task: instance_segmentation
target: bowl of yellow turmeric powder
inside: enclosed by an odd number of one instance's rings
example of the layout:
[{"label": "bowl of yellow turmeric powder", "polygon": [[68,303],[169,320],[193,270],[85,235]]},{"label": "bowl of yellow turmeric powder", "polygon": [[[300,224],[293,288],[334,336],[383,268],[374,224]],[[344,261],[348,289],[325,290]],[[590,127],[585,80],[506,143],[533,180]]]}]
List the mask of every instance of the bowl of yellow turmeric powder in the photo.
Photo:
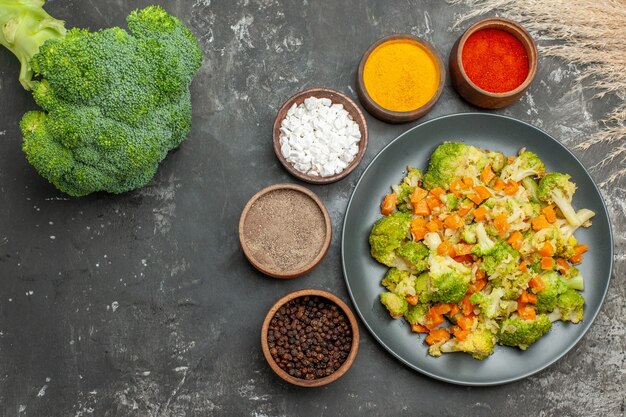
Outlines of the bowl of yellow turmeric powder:
[{"label": "bowl of yellow turmeric powder", "polygon": [[360,101],[369,113],[381,120],[392,123],[401,123],[413,121],[425,115],[436,103],[442,92],[446,76],[444,64],[438,51],[428,42],[410,34],[395,34],[380,39],[371,45],[362,56],[357,73],[357,91]]}]

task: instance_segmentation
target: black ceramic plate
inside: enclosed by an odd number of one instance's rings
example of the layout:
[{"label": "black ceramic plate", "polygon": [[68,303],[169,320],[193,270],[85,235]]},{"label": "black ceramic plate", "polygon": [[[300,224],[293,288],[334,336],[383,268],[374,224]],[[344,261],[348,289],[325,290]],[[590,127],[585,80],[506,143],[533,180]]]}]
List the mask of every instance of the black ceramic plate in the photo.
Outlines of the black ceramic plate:
[{"label": "black ceramic plate", "polygon": [[[358,313],[367,327],[380,344],[401,361],[413,369],[440,380],[463,385],[497,385],[525,378],[549,366],[571,349],[586,333],[600,309],[608,287],[612,269],[613,245],[608,215],[599,191],[582,164],[559,142],[544,132],[526,123],[499,115],[479,113],[447,115],[419,125],[398,137],[382,150],[368,166],[357,184],[347,208],[342,238],[342,252],[344,275],[352,299]],[[392,320],[377,298],[383,289],[379,283],[387,268],[371,259],[368,238],[373,223],[380,217],[379,204],[383,196],[390,192],[390,186],[402,180],[407,164],[425,169],[430,155],[435,148],[444,141],[461,141],[472,145],[513,155],[522,147],[536,152],[545,163],[549,171],[567,172],[578,186],[573,203],[575,209],[587,208],[597,212],[591,228],[577,230],[576,237],[590,248],[580,268],[585,278],[584,298],[586,302],[583,322],[576,324],[557,322],[549,333],[525,351],[497,345],[494,354],[483,361],[479,361],[464,353],[443,354],[439,359],[429,356],[422,335],[411,333],[408,324],[402,320]]]}]

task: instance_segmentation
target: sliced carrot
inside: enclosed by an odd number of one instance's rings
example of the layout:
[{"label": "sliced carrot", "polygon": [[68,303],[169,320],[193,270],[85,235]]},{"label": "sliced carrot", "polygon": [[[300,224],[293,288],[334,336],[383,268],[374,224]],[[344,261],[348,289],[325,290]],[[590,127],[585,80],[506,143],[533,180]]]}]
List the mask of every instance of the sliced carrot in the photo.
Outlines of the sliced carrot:
[{"label": "sliced carrot", "polygon": [[473,250],[474,245],[468,244],[459,243],[454,245],[454,250],[457,256],[464,255],[468,255],[472,253],[472,248]]},{"label": "sliced carrot", "polygon": [[539,292],[546,288],[546,286],[545,281],[538,275],[536,275],[529,281],[529,285],[535,292]]},{"label": "sliced carrot", "polygon": [[411,226],[412,228],[421,227],[426,227],[424,226],[428,223],[427,222],[423,217],[415,217],[411,222]]},{"label": "sliced carrot", "polygon": [[484,278],[480,279],[476,279],[476,281],[472,283],[470,283],[468,289],[468,293],[472,294],[476,293],[480,291],[486,286],[487,280]]},{"label": "sliced carrot", "polygon": [[588,251],[588,245],[584,244],[580,244],[582,245],[577,245],[574,249],[575,253],[578,254],[582,254]]},{"label": "sliced carrot", "polygon": [[505,188],[506,184],[501,178],[496,178],[493,188],[494,190],[499,191],[503,190]]},{"label": "sliced carrot", "polygon": [[433,305],[429,311],[432,311],[437,314],[445,314],[451,311],[452,305],[453,304],[444,303],[441,303]]},{"label": "sliced carrot", "polygon": [[434,221],[429,221],[431,222],[426,223],[425,228],[430,232],[434,232],[438,230],[439,229],[439,225],[438,223]]},{"label": "sliced carrot", "polygon": [[531,294],[524,290],[520,296],[517,300],[518,303],[531,304],[537,304],[537,296],[533,294]]},{"label": "sliced carrot", "polygon": [[508,180],[504,188],[504,190],[505,194],[510,195],[514,195],[518,192],[519,188],[519,184],[517,182],[510,180]]},{"label": "sliced carrot", "polygon": [[461,193],[461,190],[465,188],[465,184],[460,180],[457,179],[451,183],[449,189],[455,196],[460,197]]},{"label": "sliced carrot", "polygon": [[461,329],[466,330],[470,329],[473,325],[474,321],[474,317],[470,315],[466,315],[459,317],[457,320],[457,324]]},{"label": "sliced carrot", "polygon": [[486,187],[482,186],[477,186],[473,188],[474,192],[476,192],[482,199],[486,199],[490,197],[491,195],[491,193]]},{"label": "sliced carrot", "polygon": [[444,316],[440,314],[438,315],[430,315],[430,316],[427,314],[424,326],[429,329],[433,329],[445,322]]},{"label": "sliced carrot", "polygon": [[472,193],[467,194],[467,198],[469,199],[476,204],[478,205],[484,200],[477,194],[472,192]]},{"label": "sliced carrot", "polygon": [[458,330],[454,332],[454,335],[457,340],[462,341],[466,339],[471,333],[471,331],[467,330]]},{"label": "sliced carrot", "polygon": [[444,220],[444,224],[447,228],[452,229],[456,229],[461,228],[465,224],[462,218],[457,214],[452,214]]},{"label": "sliced carrot", "polygon": [[479,221],[483,221],[486,220],[486,216],[488,212],[487,208],[485,206],[481,206],[477,208],[472,213],[475,219]]},{"label": "sliced carrot", "polygon": [[460,204],[457,210],[457,211],[460,216],[464,216],[470,212],[470,211],[474,206],[474,204],[470,202],[464,202]]},{"label": "sliced carrot", "polygon": [[407,295],[405,298],[405,299],[409,304],[414,306],[418,304],[419,301],[418,296],[419,295]]},{"label": "sliced carrot", "polygon": [[547,257],[551,257],[555,254],[555,249],[553,245],[548,241],[546,241],[538,251],[542,256]]},{"label": "sliced carrot", "polygon": [[486,273],[481,269],[477,269],[475,273],[476,280],[477,279],[485,279],[486,277]]},{"label": "sliced carrot", "polygon": [[428,333],[429,330],[424,326],[419,324],[415,324],[411,325],[411,331],[417,333]]},{"label": "sliced carrot", "polygon": [[469,264],[473,263],[473,259],[471,255],[467,254],[468,255],[460,255],[456,256],[453,258],[456,262],[465,264]]},{"label": "sliced carrot", "polygon": [[453,305],[452,306],[450,312],[447,314],[451,317],[453,317],[457,315],[460,311],[459,305],[455,304]]},{"label": "sliced carrot", "polygon": [[426,216],[430,214],[430,208],[429,208],[425,199],[421,200],[411,204],[413,204],[413,210],[415,214],[423,216]]},{"label": "sliced carrot", "polygon": [[428,195],[428,191],[416,186],[414,190],[410,196],[410,200],[412,204],[416,204],[418,202],[422,200]]},{"label": "sliced carrot", "polygon": [[444,224],[443,221],[438,218],[435,218],[431,221],[434,221],[439,226],[439,230],[440,229],[444,228]]},{"label": "sliced carrot", "polygon": [[430,194],[438,198],[442,195],[445,194],[445,190],[444,189],[440,187],[437,187],[430,190]]},{"label": "sliced carrot", "polygon": [[443,241],[438,247],[436,252],[440,255],[447,255],[452,257],[456,256],[454,252],[454,247],[449,242],[445,241]]},{"label": "sliced carrot", "polygon": [[534,306],[525,304],[523,303],[518,303],[518,307],[517,310],[518,314],[522,319],[527,320],[535,320],[536,316],[536,314]]},{"label": "sliced carrot", "polygon": [[551,257],[542,257],[540,265],[542,270],[552,270],[554,266],[554,259]]},{"label": "sliced carrot", "polygon": [[519,264],[518,269],[522,272],[527,272],[528,270],[527,263],[524,261],[523,261]]},{"label": "sliced carrot", "polygon": [[438,198],[434,196],[430,195],[425,198],[425,200],[430,210],[432,210],[443,205],[443,204],[439,198]]},{"label": "sliced carrot", "polygon": [[569,262],[570,262],[573,264],[578,264],[582,262],[582,254],[577,254],[569,258]]},{"label": "sliced carrot", "polygon": [[468,177],[464,177],[462,180],[466,188],[470,188],[473,187],[474,183],[474,181],[472,178]]},{"label": "sliced carrot", "polygon": [[545,215],[546,219],[549,223],[554,223],[556,220],[556,213],[552,205],[550,205],[541,209],[542,213]]},{"label": "sliced carrot", "polygon": [[411,233],[413,238],[413,240],[418,241],[422,240],[428,232],[428,231],[425,227],[421,226],[422,227],[415,227],[411,229]]},{"label": "sliced carrot", "polygon": [[562,272],[567,272],[570,268],[570,266],[566,260],[562,258],[557,258],[556,261],[557,266],[557,270],[561,271]]},{"label": "sliced carrot", "polygon": [[436,329],[430,331],[429,335],[425,338],[425,342],[430,345],[431,345],[442,342],[448,341],[450,338],[450,333],[445,329]]},{"label": "sliced carrot", "polygon": [[469,315],[473,313],[474,308],[469,298],[469,295],[466,295],[462,300],[461,305],[461,309],[463,313],[463,315]]},{"label": "sliced carrot", "polygon": [[481,181],[485,184],[488,184],[495,176],[495,175],[490,165],[487,165],[482,171],[480,177]]},{"label": "sliced carrot", "polygon": [[500,236],[503,236],[508,230],[510,226],[508,222],[507,218],[505,214],[499,214],[494,220],[494,225],[495,227],[498,231]]},{"label": "sliced carrot", "polygon": [[522,246],[524,238],[520,231],[515,231],[508,237],[507,241],[514,249],[518,249]]},{"label": "sliced carrot", "polygon": [[545,215],[542,214],[531,220],[531,224],[534,231],[538,231],[545,228],[550,226],[550,224],[547,220],[545,216]]},{"label": "sliced carrot", "polygon": [[391,193],[391,194],[386,195],[381,205],[381,214],[386,215],[388,215],[394,212],[396,208],[398,199],[396,194],[395,193]]}]

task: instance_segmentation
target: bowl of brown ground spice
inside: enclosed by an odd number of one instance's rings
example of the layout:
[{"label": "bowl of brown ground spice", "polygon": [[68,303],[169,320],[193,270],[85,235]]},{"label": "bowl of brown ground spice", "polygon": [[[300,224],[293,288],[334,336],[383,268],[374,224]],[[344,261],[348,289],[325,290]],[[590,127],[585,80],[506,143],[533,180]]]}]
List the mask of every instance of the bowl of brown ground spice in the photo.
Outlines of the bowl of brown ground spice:
[{"label": "bowl of brown ground spice", "polygon": [[264,188],[253,196],[245,206],[240,218],[239,229],[240,244],[247,259],[256,269],[269,276],[285,279],[299,277],[309,272],[319,264],[327,252],[331,241],[332,229],[328,212],[319,197],[307,188],[293,184],[278,184]]},{"label": "bowl of brown ground spice", "polygon": [[273,371],[282,379],[294,385],[305,387],[315,387],[325,385],[337,380],[348,371],[355,359],[358,350],[360,335],[355,316],[350,309],[340,298],[326,291],[315,289],[302,289],[283,296],[271,307],[266,316],[261,331],[261,343],[264,356]]}]

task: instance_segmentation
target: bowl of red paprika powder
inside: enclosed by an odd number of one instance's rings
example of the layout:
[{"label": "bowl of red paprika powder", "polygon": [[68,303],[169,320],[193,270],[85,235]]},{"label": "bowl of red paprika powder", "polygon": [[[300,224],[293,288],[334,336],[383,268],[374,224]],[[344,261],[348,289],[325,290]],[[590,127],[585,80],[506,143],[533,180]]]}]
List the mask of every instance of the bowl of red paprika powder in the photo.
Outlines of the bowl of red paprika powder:
[{"label": "bowl of red paprika powder", "polygon": [[456,91],[467,101],[479,107],[490,109],[503,108],[517,101],[529,87],[536,74],[537,68],[537,47],[529,33],[519,24],[510,20],[501,18],[486,18],[475,23],[465,31],[452,48],[449,59],[449,67],[452,84]]}]

